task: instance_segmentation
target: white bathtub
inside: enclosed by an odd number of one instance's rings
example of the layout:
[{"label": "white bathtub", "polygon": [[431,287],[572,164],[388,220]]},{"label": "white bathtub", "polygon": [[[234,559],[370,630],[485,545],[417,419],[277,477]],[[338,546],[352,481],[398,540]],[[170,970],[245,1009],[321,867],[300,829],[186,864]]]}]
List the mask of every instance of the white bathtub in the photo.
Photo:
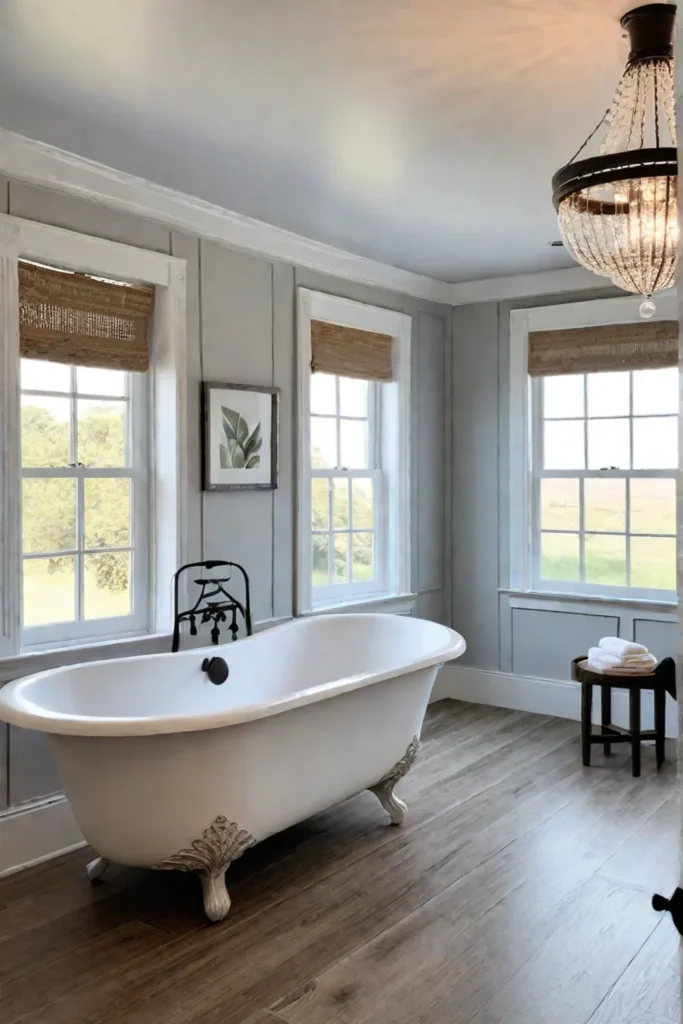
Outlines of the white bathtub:
[{"label": "white bathtub", "polygon": [[[213,921],[225,917],[230,905],[224,879],[226,867],[250,845],[366,788],[372,788],[396,825],[402,822],[406,807],[392,791],[415,759],[423,717],[438,667],[466,650],[462,636],[441,625],[408,617],[348,614],[313,617],[293,622],[235,643],[183,652],[104,661],[57,669],[17,680],[0,689],[0,720],[47,733],[73,813],[86,839],[101,856],[88,867],[92,878],[101,876],[109,860],[132,866],[197,871],[203,883],[206,913]],[[200,666],[206,657],[224,657],[231,672],[224,684],[214,686]]]}]

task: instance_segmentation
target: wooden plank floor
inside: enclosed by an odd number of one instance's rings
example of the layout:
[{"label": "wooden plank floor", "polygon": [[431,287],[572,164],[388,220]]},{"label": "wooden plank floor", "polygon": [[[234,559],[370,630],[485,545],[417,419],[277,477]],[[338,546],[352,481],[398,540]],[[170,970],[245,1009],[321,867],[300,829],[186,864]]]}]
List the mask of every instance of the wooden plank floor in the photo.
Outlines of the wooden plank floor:
[{"label": "wooden plank floor", "polygon": [[91,887],[84,875],[86,850],[0,881],[0,1021],[4,1024],[400,1024],[668,1024],[678,1023],[678,937],[671,922],[650,910],[651,892],[669,893],[677,885],[679,824],[673,760],[657,775],[652,750],[644,749],[642,778],[632,779],[627,756],[594,754],[594,768],[582,769],[577,723],[446,701],[431,707],[424,727],[422,758],[400,787],[411,808],[404,828],[391,828],[375,799],[367,792],[258,846],[232,867],[227,877],[234,908],[224,923],[210,926],[203,919],[199,885],[192,876],[113,869],[106,882]]}]

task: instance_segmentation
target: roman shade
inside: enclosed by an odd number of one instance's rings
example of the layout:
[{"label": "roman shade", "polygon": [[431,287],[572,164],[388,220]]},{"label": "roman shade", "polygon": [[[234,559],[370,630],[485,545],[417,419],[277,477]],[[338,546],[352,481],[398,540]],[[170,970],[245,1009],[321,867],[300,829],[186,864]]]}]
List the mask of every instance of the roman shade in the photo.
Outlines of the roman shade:
[{"label": "roman shade", "polygon": [[593,327],[529,332],[528,372],[531,377],[669,367],[678,365],[678,323],[674,321],[642,321],[637,323],[604,325]]},{"label": "roman shade", "polygon": [[108,369],[143,372],[149,368],[148,326],[153,307],[154,289],[148,286],[128,285],[99,280],[82,274],[62,271],[20,261],[18,270],[19,286],[20,352],[22,357]]},{"label": "roman shade", "polygon": [[392,359],[392,336],[325,322],[317,320],[311,320],[311,346],[312,350],[311,369],[312,373],[324,373],[373,381],[388,382],[393,380]]}]

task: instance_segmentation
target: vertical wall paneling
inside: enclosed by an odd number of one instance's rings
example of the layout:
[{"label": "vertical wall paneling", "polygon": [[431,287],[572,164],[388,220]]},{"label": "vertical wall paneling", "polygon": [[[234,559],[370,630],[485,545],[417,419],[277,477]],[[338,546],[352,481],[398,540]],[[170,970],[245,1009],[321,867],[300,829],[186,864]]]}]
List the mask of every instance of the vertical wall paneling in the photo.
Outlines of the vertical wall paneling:
[{"label": "vertical wall paneling", "polygon": [[417,426],[413,448],[413,479],[417,484],[418,504],[418,536],[417,541],[418,569],[417,588],[419,592],[441,590],[444,582],[443,516],[444,504],[443,488],[445,463],[444,440],[444,318],[420,311],[417,316],[418,338],[415,375]]},{"label": "vertical wall paneling", "polygon": [[[205,380],[233,383],[273,385],[272,265],[268,262],[216,244],[201,241],[201,270],[203,371]],[[251,580],[253,616],[256,621],[271,619],[273,615],[273,491],[268,491],[204,492],[203,498],[204,552],[206,558],[223,558],[243,564]]]},{"label": "vertical wall paneling", "polygon": [[498,311],[496,303],[456,307],[453,312],[453,338],[451,400],[453,424],[452,455],[452,505],[453,625],[466,639],[468,647],[462,663],[488,669],[499,668],[498,575]]},{"label": "vertical wall paneling", "polygon": [[202,356],[201,333],[201,301],[199,268],[200,246],[198,239],[178,232],[171,232],[171,254],[186,260],[187,268],[186,314],[187,318],[187,444],[188,489],[186,509],[188,546],[187,561],[201,560],[203,549],[202,526],[202,471],[200,454]]},{"label": "vertical wall paneling", "polygon": [[443,423],[444,439],[443,522],[443,535],[444,585],[442,594],[443,600],[443,621],[450,626],[453,621],[453,610],[452,606],[453,594],[452,578],[453,572],[453,559],[452,554],[453,532],[452,528],[453,518],[453,487],[453,407],[451,399],[451,390],[453,355],[452,308],[445,317],[444,350],[444,359],[442,369],[444,382],[444,410]]},{"label": "vertical wall paneling", "polygon": [[[9,796],[9,730],[6,723],[0,723],[0,811],[8,806]],[[9,213],[9,181],[0,175],[0,213]]]},{"label": "vertical wall paneling", "polygon": [[275,619],[293,615],[293,607],[295,560],[294,543],[296,491],[295,449],[296,445],[294,404],[296,392],[295,381],[295,354],[296,336],[294,318],[295,303],[294,270],[290,265],[277,262],[273,265],[273,293],[272,300],[273,322],[273,384],[280,388],[279,477],[279,485],[273,496],[273,615]]}]

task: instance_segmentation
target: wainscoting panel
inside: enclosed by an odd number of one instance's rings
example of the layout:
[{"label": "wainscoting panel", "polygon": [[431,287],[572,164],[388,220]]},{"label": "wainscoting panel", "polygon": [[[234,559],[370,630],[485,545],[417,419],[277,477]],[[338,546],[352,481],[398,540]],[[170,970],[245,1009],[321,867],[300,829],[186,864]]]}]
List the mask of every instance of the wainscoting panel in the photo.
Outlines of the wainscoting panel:
[{"label": "wainscoting panel", "polygon": [[678,627],[676,623],[672,623],[650,620],[644,617],[634,619],[634,638],[635,642],[643,644],[659,659],[669,656],[676,659],[678,642]]},{"label": "wainscoting panel", "polygon": [[619,618],[605,615],[512,608],[512,671],[514,675],[532,676],[561,680],[570,678],[570,665],[573,658],[584,653],[604,635],[619,635]]}]

